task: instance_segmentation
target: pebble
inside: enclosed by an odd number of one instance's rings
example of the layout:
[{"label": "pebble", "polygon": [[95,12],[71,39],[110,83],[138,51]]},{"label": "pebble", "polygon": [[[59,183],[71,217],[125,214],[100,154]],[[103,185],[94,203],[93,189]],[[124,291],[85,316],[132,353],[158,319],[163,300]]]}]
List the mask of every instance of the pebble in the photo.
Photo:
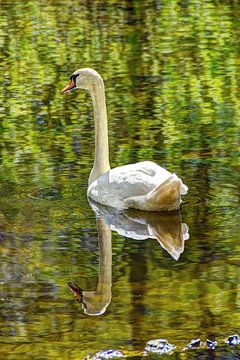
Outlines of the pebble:
[{"label": "pebble", "polygon": [[190,343],[188,344],[186,348],[182,349],[184,350],[191,349],[199,348],[201,345],[201,341],[198,337],[198,339],[192,339]]},{"label": "pebble", "polygon": [[111,349],[106,350],[102,351],[101,351],[96,354],[91,358],[92,357],[88,357],[89,360],[91,359],[94,360],[100,360],[122,358],[124,356],[120,351]]},{"label": "pebble", "polygon": [[169,353],[175,349],[176,347],[176,346],[169,343],[168,342],[167,340],[163,339],[154,339],[156,340],[151,340],[147,342],[147,344],[145,348],[145,351],[162,354],[165,353]]},{"label": "pebble", "polygon": [[208,349],[213,350],[215,349],[217,345],[217,341],[212,341],[208,339],[206,341],[206,345]]},{"label": "pebble", "polygon": [[227,340],[225,341],[229,346],[236,345],[240,345],[240,336],[238,334],[234,334],[234,335],[229,336]]}]

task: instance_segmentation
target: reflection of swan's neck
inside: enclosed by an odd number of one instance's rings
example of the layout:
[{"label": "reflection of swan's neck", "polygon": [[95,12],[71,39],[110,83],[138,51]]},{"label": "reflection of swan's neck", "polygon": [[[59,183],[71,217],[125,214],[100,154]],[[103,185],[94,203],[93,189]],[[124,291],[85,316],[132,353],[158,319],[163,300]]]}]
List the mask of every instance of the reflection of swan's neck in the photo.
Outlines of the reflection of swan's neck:
[{"label": "reflection of swan's neck", "polygon": [[82,293],[83,297],[82,301],[84,305],[84,312],[89,315],[100,315],[104,313],[111,300],[112,273],[112,256],[111,235],[111,231],[110,227],[106,224],[102,218],[98,218],[97,221],[98,234],[99,248],[99,261],[100,271],[97,285],[97,289],[94,291],[83,291]]},{"label": "reflection of swan's neck", "polygon": [[100,266],[100,270],[99,279],[97,287],[97,292],[104,294],[108,297],[110,295],[111,297],[112,274],[112,253],[111,234],[111,230],[109,226],[103,221],[100,217],[97,221],[98,230],[99,238],[99,254],[100,258],[99,260]]},{"label": "reflection of swan's neck", "polygon": [[108,132],[107,123],[107,116],[105,96],[105,91],[104,84],[102,78],[97,78],[96,81],[91,88],[90,92],[93,104],[94,111],[95,133],[95,150],[94,165],[89,178],[89,185],[100,176],[110,169],[109,160]]}]

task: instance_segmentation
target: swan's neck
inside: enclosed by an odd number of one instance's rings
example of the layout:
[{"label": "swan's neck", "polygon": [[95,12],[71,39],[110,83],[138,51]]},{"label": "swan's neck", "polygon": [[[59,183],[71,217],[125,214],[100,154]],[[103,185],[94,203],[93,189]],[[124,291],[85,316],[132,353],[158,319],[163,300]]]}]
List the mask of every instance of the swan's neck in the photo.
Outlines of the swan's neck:
[{"label": "swan's neck", "polygon": [[90,92],[93,104],[94,111],[95,133],[95,148],[94,165],[92,170],[88,181],[89,185],[95,180],[110,169],[109,160],[108,132],[107,121],[107,116],[105,96],[105,90],[103,81],[100,77],[97,82],[91,87]]}]

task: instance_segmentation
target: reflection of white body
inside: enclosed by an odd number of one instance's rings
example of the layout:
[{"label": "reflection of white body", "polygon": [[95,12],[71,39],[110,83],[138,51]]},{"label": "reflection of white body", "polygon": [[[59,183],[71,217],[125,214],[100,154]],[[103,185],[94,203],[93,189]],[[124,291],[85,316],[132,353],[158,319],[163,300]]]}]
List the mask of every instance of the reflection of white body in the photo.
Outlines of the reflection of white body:
[{"label": "reflection of white body", "polygon": [[87,68],[75,71],[72,75],[70,83],[63,89],[62,94],[76,88],[82,88],[88,90],[91,94],[94,110],[95,132],[95,154],[94,165],[89,178],[88,196],[99,203],[119,209],[123,209],[132,208],[151,211],[173,210],[179,207],[181,200],[181,195],[187,193],[187,188],[177,176],[171,173],[152,162],[147,161],[115,168],[110,170],[107,124],[107,118],[104,83],[101,77],[96,71]]},{"label": "reflection of white body", "polygon": [[163,248],[177,261],[184,250],[185,241],[189,239],[188,227],[186,223],[182,223],[181,215],[180,211],[177,211],[169,213],[149,212],[134,210],[119,211],[99,204],[89,200],[91,206],[98,217],[103,218],[105,223],[114,231],[123,236],[137,240],[156,239]]}]

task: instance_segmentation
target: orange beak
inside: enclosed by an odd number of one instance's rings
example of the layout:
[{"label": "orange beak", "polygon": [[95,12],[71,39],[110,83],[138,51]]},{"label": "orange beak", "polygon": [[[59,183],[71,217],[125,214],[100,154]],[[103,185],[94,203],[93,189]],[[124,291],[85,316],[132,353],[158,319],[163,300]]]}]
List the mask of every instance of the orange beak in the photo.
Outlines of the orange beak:
[{"label": "orange beak", "polygon": [[72,79],[67,86],[63,88],[61,92],[62,94],[66,93],[75,88],[75,83],[73,79]]}]

